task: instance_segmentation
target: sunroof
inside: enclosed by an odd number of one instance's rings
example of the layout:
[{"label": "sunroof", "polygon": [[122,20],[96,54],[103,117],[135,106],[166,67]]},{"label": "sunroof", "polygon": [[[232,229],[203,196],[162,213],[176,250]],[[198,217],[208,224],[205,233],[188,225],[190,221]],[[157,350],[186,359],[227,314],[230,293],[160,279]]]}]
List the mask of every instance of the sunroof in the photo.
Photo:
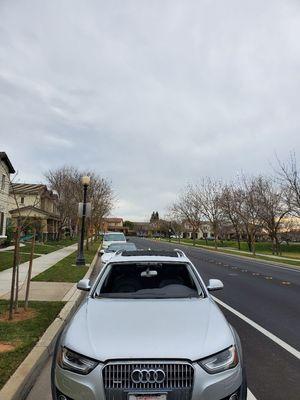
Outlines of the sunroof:
[{"label": "sunroof", "polygon": [[173,251],[155,250],[137,250],[135,251],[124,251],[122,252],[122,256],[154,256],[173,257],[178,257],[178,256],[177,252]]}]

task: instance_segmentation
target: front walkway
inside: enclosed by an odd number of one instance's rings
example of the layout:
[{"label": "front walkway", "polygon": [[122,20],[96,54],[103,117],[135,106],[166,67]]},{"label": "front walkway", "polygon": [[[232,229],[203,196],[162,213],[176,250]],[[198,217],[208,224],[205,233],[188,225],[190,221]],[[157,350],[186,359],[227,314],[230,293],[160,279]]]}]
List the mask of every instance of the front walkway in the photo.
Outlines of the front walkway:
[{"label": "front walkway", "polygon": [[[43,272],[64,258],[76,251],[77,247],[77,243],[58,250],[34,259],[33,262],[32,274],[32,278],[37,275]],[[0,272],[0,298],[7,297],[6,295],[10,292],[11,288],[12,272],[12,268]],[[26,280],[29,266],[29,262],[26,262],[19,265],[19,287],[22,292],[22,285],[25,285]]]}]

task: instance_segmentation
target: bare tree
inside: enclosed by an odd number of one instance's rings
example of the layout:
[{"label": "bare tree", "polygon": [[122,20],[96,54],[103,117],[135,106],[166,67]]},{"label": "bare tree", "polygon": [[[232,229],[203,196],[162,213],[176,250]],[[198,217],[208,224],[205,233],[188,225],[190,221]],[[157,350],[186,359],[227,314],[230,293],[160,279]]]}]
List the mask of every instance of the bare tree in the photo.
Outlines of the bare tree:
[{"label": "bare tree", "polygon": [[64,227],[68,227],[71,232],[78,223],[78,203],[82,201],[82,189],[81,178],[84,174],[90,176],[91,182],[88,188],[88,201],[91,202],[91,216],[89,220],[90,229],[94,228],[99,232],[103,216],[108,214],[111,210],[115,199],[111,185],[111,183],[94,172],[89,170],[81,171],[71,166],[66,166],[46,172],[45,175],[51,189],[55,191],[58,195],[59,201],[58,208],[60,216],[59,235],[60,237]]},{"label": "bare tree", "polygon": [[181,214],[180,214],[176,212],[171,208],[170,208],[166,217],[166,218],[169,222],[170,227],[172,231],[175,235],[179,243],[180,243],[184,230],[184,221]]},{"label": "bare tree", "polygon": [[255,193],[257,197],[258,205],[258,214],[263,226],[272,242],[272,250],[273,254],[280,254],[280,232],[284,225],[284,219],[290,211],[290,205],[286,201],[286,190],[284,187],[276,185],[272,179],[267,177],[257,177],[255,181]]},{"label": "bare tree", "polygon": [[[19,279],[20,250],[20,244],[21,234],[23,230],[27,228],[31,224],[30,219],[31,214],[32,210],[26,211],[26,213],[22,212],[23,215],[21,215],[21,209],[15,189],[13,182],[16,178],[17,174],[9,181],[10,188],[9,195],[16,207],[17,211],[17,218],[15,219],[14,234],[14,252],[12,272],[12,276],[10,296],[9,309],[9,320],[13,320],[14,311],[18,311]],[[38,194],[37,193],[33,203],[34,208],[39,202]],[[29,288],[28,290],[28,297],[29,295]]]},{"label": "bare tree", "polygon": [[115,200],[115,196],[111,187],[111,183],[104,178],[98,175],[95,172],[91,171],[87,173],[91,178],[91,184],[88,192],[89,200],[91,203],[91,207],[90,228],[94,230],[97,237],[99,233],[102,223],[103,218],[110,213],[113,207]]},{"label": "bare tree", "polygon": [[188,185],[182,192],[179,196],[177,201],[175,202],[171,208],[172,213],[177,216],[176,218],[180,220],[184,223],[184,222],[188,222],[192,229],[192,233],[193,243],[195,245],[196,236],[201,224],[201,211],[199,207],[197,202],[195,202],[195,191],[193,185]]},{"label": "bare tree", "polygon": [[278,166],[279,164],[279,169],[277,173],[279,177],[282,182],[286,187],[288,196],[286,196],[286,200],[289,204],[291,210],[296,216],[300,217],[300,173],[298,169],[296,155],[293,151],[290,156],[287,162],[281,162],[277,157]]},{"label": "bare tree", "polygon": [[59,217],[58,232],[58,239],[60,239],[63,231],[63,228],[68,227],[71,233],[77,222],[77,208],[79,200],[79,194],[81,189],[80,174],[76,168],[68,166],[66,166],[56,169],[47,171],[44,175],[50,188],[58,194],[58,210],[60,218]]},{"label": "bare tree", "polygon": [[255,245],[258,233],[261,231],[262,226],[262,222],[260,217],[259,208],[259,203],[257,195],[257,183],[255,177],[246,177],[244,174],[239,180],[236,186],[233,191],[233,196],[234,203],[236,208],[235,211],[238,215],[243,226],[245,234],[246,234],[249,251],[255,254],[256,250]]},{"label": "bare tree", "polygon": [[238,244],[238,249],[241,250],[241,243],[240,245],[242,230],[242,226],[241,219],[237,211],[236,202],[236,197],[234,191],[235,190],[233,185],[226,185],[223,190],[220,200],[220,204],[223,211],[224,219],[228,221],[232,226],[235,232]]},{"label": "bare tree", "polygon": [[210,178],[203,178],[200,184],[195,185],[193,193],[193,200],[195,204],[195,207],[199,209],[204,219],[210,223],[214,236],[214,240],[215,248],[217,248],[217,241],[220,230],[220,227],[223,220],[223,210],[221,204],[221,199],[223,191],[223,185],[221,181],[214,180]]}]

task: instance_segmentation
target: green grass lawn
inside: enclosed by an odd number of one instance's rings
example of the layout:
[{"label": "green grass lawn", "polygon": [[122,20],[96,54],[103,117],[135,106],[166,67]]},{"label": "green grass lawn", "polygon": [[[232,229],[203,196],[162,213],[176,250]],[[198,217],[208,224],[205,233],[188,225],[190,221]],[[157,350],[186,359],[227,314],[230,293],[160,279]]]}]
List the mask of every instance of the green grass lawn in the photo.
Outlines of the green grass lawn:
[{"label": "green grass lawn", "polygon": [[[27,320],[15,322],[4,322],[0,321],[0,342],[9,343],[15,346],[14,350],[0,354],[0,389],[5,383],[31,350],[48,327],[58,314],[64,304],[61,302],[30,302],[30,308],[36,311],[36,315],[32,318]],[[0,299],[0,315],[7,310],[8,302]],[[21,301],[19,306],[22,306]]]},{"label": "green grass lawn", "polygon": [[[34,252],[35,252],[34,259],[40,255],[47,254],[73,244],[77,242],[77,239],[65,239],[58,241],[50,241],[45,244],[40,243],[36,242]],[[13,264],[13,250],[7,250],[9,251],[0,252],[0,271],[10,268],[12,268]],[[28,261],[30,257],[31,247],[31,243],[26,243],[26,245],[20,247],[20,263]]]},{"label": "green grass lawn", "polygon": [[[290,243],[289,245],[285,244],[281,244],[282,255],[283,257],[300,258],[300,243]],[[272,255],[272,244],[269,242],[258,242],[255,244],[256,248],[256,252],[261,254]],[[234,250],[238,250],[238,245],[236,241],[218,241],[217,243],[219,248],[231,248]],[[205,240],[197,239],[195,244],[200,245],[214,247],[214,240],[209,240],[206,245]],[[249,252],[248,246],[246,242],[241,242],[241,251]],[[193,243],[193,239],[182,239],[181,242],[191,244]],[[172,242],[178,242],[173,239]]]},{"label": "green grass lawn", "polygon": [[[66,257],[50,268],[42,273],[33,278],[33,281],[59,282],[77,282],[84,277],[89,267],[83,266],[75,266],[76,260],[77,252],[74,253]],[[85,259],[87,264],[91,263],[93,259],[100,244],[100,241],[96,241],[98,242],[93,243],[88,252],[85,250]]]},{"label": "green grass lawn", "polygon": [[[295,258],[300,258],[300,244],[296,243],[289,244],[282,247],[289,250],[282,253],[282,257],[288,257],[292,258],[289,260],[270,257],[266,257],[266,255],[272,256],[271,245],[267,242],[260,243],[256,243],[256,252],[263,255],[254,255],[249,252],[246,241],[241,243],[241,250],[246,252],[244,253],[239,253],[233,250],[238,250],[237,242],[231,241],[223,241],[223,243],[218,241],[218,248],[216,251],[234,255],[241,255],[246,257],[264,260],[269,261],[296,266],[300,266],[300,262],[292,259]],[[211,247],[211,250],[215,251],[214,246],[214,241],[208,241],[207,246],[205,241],[206,240],[196,240],[196,246],[206,246]],[[189,239],[181,239],[180,244],[193,245],[193,240]],[[172,238],[171,243],[175,244],[179,244],[179,241]],[[167,239],[161,239],[165,241],[170,241]]]},{"label": "green grass lawn", "polygon": [[[9,268],[12,268],[13,264],[13,252],[9,251],[4,251],[6,252],[0,252],[0,271],[2,271]],[[29,254],[20,254],[20,263],[23,263],[29,260],[30,256]],[[38,257],[39,256],[35,255],[34,258]]]},{"label": "green grass lawn", "polygon": [[[49,241],[44,244],[42,243],[36,242],[34,252],[38,254],[47,254],[60,249],[67,246],[77,243],[77,238],[75,239],[63,239],[59,241]],[[22,252],[30,252],[31,248],[31,243],[27,242],[25,246],[20,248]]]}]

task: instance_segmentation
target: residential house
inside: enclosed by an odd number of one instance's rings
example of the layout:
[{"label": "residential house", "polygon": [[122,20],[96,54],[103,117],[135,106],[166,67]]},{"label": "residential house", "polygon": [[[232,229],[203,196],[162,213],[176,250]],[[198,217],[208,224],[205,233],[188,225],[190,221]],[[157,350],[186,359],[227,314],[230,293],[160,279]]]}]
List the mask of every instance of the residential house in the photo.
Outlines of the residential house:
[{"label": "residential house", "polygon": [[[206,221],[201,221],[200,226],[195,234],[195,239],[212,239],[214,235],[213,234],[210,223]],[[193,226],[188,221],[184,221],[183,224],[183,237],[186,238],[193,238]]]},{"label": "residential house", "polygon": [[107,217],[102,219],[102,228],[103,232],[109,232],[107,231],[114,232],[124,232],[125,235],[129,229],[123,225],[123,218]]},{"label": "residential house", "polygon": [[57,239],[58,233],[59,217],[58,208],[58,196],[52,191],[48,189],[46,185],[40,184],[12,183],[10,191],[10,199],[9,210],[13,225],[17,224],[18,218],[22,223],[22,234],[25,235],[31,232],[33,228],[35,228],[39,238],[44,241]]},{"label": "residential house", "polygon": [[6,223],[8,216],[9,190],[10,182],[10,174],[16,173],[6,153],[4,152],[0,152],[0,244],[6,239]]}]

